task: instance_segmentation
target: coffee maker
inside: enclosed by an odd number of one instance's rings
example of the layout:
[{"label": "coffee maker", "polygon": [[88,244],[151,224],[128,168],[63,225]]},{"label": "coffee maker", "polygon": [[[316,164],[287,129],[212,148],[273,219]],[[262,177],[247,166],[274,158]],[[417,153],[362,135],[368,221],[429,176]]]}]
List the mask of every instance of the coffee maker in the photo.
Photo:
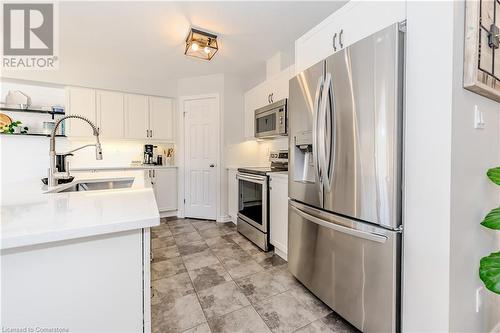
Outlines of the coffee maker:
[{"label": "coffee maker", "polygon": [[154,164],[154,155],[153,151],[155,147],[155,146],[151,144],[148,144],[144,145],[144,159],[143,164],[150,164],[148,165]]}]

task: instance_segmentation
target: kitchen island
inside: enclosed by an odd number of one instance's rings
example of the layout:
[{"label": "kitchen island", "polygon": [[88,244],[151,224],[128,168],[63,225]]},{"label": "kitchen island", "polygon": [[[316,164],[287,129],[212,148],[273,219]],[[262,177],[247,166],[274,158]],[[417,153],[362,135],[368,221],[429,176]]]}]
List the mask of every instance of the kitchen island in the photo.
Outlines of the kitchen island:
[{"label": "kitchen island", "polygon": [[[92,332],[106,331],[135,332],[150,331],[150,227],[159,225],[159,214],[151,184],[146,180],[142,171],[124,171],[101,173],[77,173],[72,183],[50,188],[42,187],[39,179],[2,187],[1,224],[1,315],[3,328],[51,329]],[[112,183],[122,184],[121,188],[94,190],[93,184],[108,184]]]}]

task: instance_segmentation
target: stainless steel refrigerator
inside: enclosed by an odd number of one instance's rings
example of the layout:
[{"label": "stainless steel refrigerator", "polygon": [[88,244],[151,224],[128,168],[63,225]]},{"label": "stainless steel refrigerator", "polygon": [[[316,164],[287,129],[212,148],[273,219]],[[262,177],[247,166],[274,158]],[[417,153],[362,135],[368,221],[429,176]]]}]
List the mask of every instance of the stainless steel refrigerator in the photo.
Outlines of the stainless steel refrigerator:
[{"label": "stainless steel refrigerator", "polygon": [[290,272],[324,302],[359,329],[366,332],[399,332],[400,298],[402,175],[402,163],[404,68],[404,25],[395,24],[342,50],[299,74],[289,82],[289,132],[290,146],[289,169],[289,211],[288,258]]}]

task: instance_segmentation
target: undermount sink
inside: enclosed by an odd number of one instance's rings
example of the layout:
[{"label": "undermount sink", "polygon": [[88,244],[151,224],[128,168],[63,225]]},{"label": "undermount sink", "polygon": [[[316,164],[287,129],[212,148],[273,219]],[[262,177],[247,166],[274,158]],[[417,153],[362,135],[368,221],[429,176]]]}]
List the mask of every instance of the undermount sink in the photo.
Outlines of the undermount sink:
[{"label": "undermount sink", "polygon": [[94,191],[101,190],[118,189],[129,188],[132,186],[134,179],[130,178],[128,179],[124,179],[108,181],[89,181],[77,182],[67,187],[56,189],[48,192],[50,193],[78,192],[83,191]]}]

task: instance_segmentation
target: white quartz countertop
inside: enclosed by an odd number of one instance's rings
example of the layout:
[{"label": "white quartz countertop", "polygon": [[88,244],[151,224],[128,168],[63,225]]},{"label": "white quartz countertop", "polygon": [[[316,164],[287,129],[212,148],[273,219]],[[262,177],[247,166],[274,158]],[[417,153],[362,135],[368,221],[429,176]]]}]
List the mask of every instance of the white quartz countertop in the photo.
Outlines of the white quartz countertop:
[{"label": "white quartz countertop", "polygon": [[[130,188],[58,193],[46,193],[47,187],[42,185],[40,179],[18,183],[12,183],[2,188],[1,218],[0,227],[1,238],[0,249],[7,249],[25,246],[131,230],[145,228],[159,225],[159,216],[158,209],[151,184],[144,177],[144,172],[137,170],[100,173],[74,173],[75,178],[72,183],[90,181],[109,181],[119,179],[133,179],[133,184]],[[65,184],[51,189],[69,186]]]},{"label": "white quartz countertop", "polygon": [[273,178],[288,178],[288,171],[282,171],[278,172],[269,172],[268,175]]},{"label": "white quartz countertop", "polygon": [[176,169],[177,167],[178,166],[156,165],[128,165],[123,166],[99,166],[95,167],[89,166],[81,166],[73,168],[70,167],[70,170],[78,172],[83,171],[90,171],[95,170],[102,171],[125,170],[137,170],[160,169],[172,169],[172,168]]}]

